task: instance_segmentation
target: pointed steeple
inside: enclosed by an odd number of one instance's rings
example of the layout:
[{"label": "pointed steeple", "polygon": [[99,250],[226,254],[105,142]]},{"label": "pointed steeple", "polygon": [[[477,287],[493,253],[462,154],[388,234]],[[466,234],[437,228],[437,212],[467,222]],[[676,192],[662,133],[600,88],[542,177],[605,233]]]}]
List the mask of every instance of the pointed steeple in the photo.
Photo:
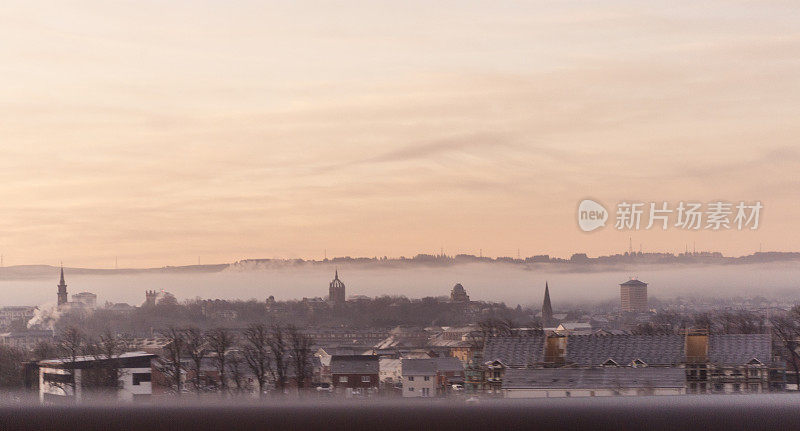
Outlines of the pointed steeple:
[{"label": "pointed steeple", "polygon": [[336,268],[335,271],[335,278],[333,279],[338,280],[338,268]]},{"label": "pointed steeple", "polygon": [[547,281],[546,283],[544,297],[542,308],[542,326],[549,326],[552,322],[553,315],[550,297],[549,292],[549,287]]},{"label": "pointed steeple", "polygon": [[57,293],[57,303],[60,307],[68,302],[67,295],[68,295],[67,291],[67,287],[64,276],[63,263],[60,269],[60,281],[56,288],[58,288]]}]

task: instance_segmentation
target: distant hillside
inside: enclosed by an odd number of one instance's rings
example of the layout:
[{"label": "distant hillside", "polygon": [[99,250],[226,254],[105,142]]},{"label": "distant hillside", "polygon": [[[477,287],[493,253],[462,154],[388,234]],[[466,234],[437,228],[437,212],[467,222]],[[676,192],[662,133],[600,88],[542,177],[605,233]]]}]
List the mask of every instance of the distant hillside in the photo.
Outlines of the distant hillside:
[{"label": "distant hillside", "polygon": [[[494,258],[464,254],[459,254],[454,256],[419,254],[413,257],[388,258],[342,257],[320,260],[286,259],[247,259],[228,264],[173,266],[154,268],[101,269],[64,267],[70,275],[110,275],[156,273],[212,273],[226,271],[237,272],[290,267],[342,265],[379,268],[442,267],[472,263],[517,265],[524,268],[538,268],[544,266],[566,272],[590,272],[641,265],[685,265],[690,264],[725,265],[752,264],[776,262],[800,262],[800,252],[758,252],[750,255],[735,257],[727,257],[718,252],[691,252],[678,254],[666,253],[648,253],[634,252],[606,256],[590,257],[583,253],[575,253],[568,259],[540,255],[522,258],[502,257]],[[47,265],[19,265],[15,266],[0,267],[0,280],[57,278],[59,267]]]}]

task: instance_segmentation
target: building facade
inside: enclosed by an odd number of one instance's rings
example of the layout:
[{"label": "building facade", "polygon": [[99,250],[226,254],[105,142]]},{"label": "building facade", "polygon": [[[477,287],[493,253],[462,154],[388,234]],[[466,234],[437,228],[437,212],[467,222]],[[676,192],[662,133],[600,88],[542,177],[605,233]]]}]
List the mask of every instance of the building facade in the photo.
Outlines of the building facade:
[{"label": "building facade", "polygon": [[328,299],[331,304],[336,305],[343,305],[346,301],[346,288],[344,283],[339,279],[338,274],[338,269],[335,272],[335,278],[330,282],[329,287],[329,295]]},{"label": "building facade", "polygon": [[620,300],[621,310],[624,312],[648,312],[647,284],[637,279],[632,279],[624,283],[620,284]]},{"label": "building facade", "polygon": [[365,396],[370,395],[378,390],[379,386],[379,357],[375,355],[333,355],[330,360],[330,364],[331,382],[336,393],[348,396],[359,395]]},{"label": "building facade", "polygon": [[[39,387],[40,401],[44,403],[78,403],[92,396],[94,390],[102,390],[105,397],[110,389],[118,400],[128,401],[148,399],[152,394],[152,362],[156,355],[143,352],[129,352],[111,359],[98,358],[94,356],[77,356],[74,361],[70,359],[59,359],[43,360],[38,363],[39,373]],[[115,387],[105,386],[101,387],[96,385],[96,377],[98,372],[108,372],[109,368],[115,370]]]}]

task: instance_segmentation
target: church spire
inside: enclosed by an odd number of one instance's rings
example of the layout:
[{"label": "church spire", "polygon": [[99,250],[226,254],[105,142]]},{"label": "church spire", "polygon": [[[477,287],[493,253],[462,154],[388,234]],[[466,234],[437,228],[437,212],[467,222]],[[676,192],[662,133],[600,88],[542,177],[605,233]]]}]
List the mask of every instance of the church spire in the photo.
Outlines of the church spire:
[{"label": "church spire", "polygon": [[64,276],[63,264],[62,262],[60,270],[60,281],[56,288],[58,288],[57,293],[57,302],[58,306],[66,305],[68,301],[67,296],[68,295],[67,291],[67,287]]},{"label": "church spire", "polygon": [[552,324],[553,315],[550,297],[549,292],[549,287],[547,281],[546,282],[544,297],[542,308],[542,323],[543,327],[547,326]]}]

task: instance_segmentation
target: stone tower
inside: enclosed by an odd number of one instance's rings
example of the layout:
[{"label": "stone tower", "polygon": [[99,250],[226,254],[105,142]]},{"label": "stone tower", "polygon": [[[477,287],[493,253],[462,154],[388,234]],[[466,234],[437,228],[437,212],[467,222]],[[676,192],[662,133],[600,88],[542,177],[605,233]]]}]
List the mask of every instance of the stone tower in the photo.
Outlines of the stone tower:
[{"label": "stone tower", "polygon": [[58,289],[57,294],[57,302],[58,306],[66,305],[68,301],[67,284],[65,283],[63,266],[62,264],[60,275],[60,281],[58,285],[57,284]]},{"label": "stone tower", "polygon": [[345,286],[343,282],[338,278],[338,268],[335,273],[335,278],[330,282],[329,287],[329,302],[334,305],[343,305],[346,301],[345,290]]},{"label": "stone tower", "polygon": [[144,304],[142,305],[147,306],[155,306],[158,296],[158,292],[154,290],[146,290],[145,294],[146,296],[146,300]]}]

